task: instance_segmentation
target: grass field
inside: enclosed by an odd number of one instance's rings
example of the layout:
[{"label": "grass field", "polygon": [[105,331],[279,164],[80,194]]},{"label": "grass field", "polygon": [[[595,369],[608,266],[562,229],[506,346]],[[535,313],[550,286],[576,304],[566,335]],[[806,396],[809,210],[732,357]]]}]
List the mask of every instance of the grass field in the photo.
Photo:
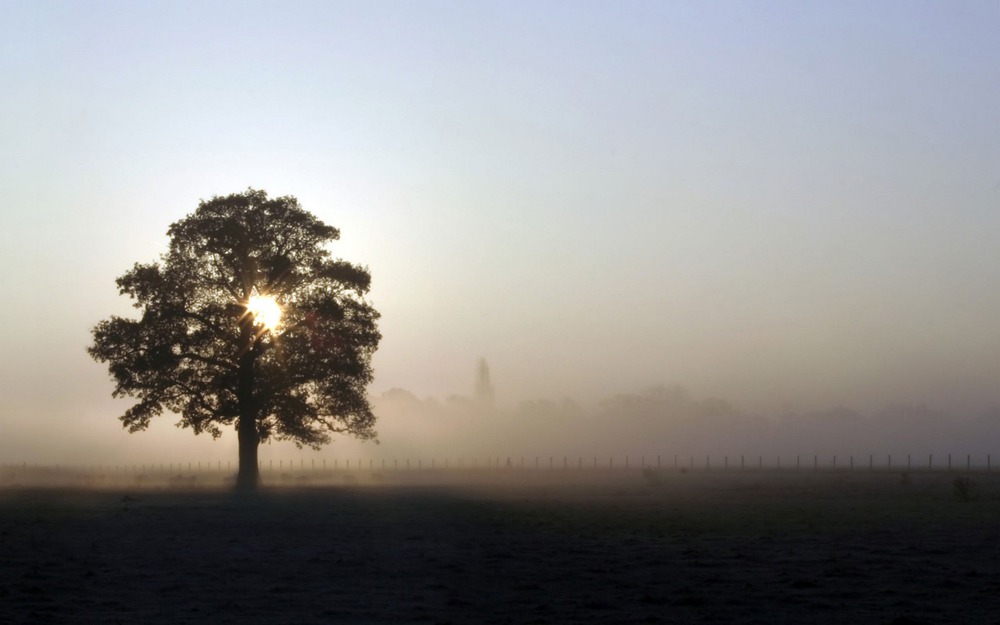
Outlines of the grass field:
[{"label": "grass field", "polygon": [[257,497],[238,497],[223,489],[168,482],[155,489],[115,483],[93,489],[10,485],[0,490],[0,623],[997,623],[1000,616],[1000,475],[980,473],[956,488],[958,473],[696,472],[632,471],[579,473],[504,471],[375,476],[338,485],[265,488]]}]

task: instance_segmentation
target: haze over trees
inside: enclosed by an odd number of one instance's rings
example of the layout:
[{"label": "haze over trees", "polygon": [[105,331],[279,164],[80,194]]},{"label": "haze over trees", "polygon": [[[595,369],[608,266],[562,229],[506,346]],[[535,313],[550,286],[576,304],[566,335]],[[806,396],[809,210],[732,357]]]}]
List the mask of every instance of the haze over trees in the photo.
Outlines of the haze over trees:
[{"label": "haze over trees", "polygon": [[797,458],[811,466],[814,455],[822,465],[830,465],[836,455],[841,466],[847,466],[852,456],[857,465],[866,464],[870,455],[881,467],[892,455],[894,466],[904,466],[910,457],[915,465],[926,466],[930,455],[939,466],[952,454],[955,463],[966,463],[966,454],[971,454],[973,463],[983,464],[994,449],[1000,410],[955,414],[918,404],[898,403],[867,412],[839,406],[821,410],[798,411],[790,409],[778,415],[750,412],[719,397],[700,397],[680,386],[658,386],[617,394],[595,402],[577,402],[570,398],[534,400],[488,406],[466,398],[421,398],[399,387],[373,398],[380,425],[394,434],[377,451],[384,457],[523,457],[530,462],[538,455],[545,464],[551,455],[560,463],[564,457],[590,465],[595,457],[606,465],[610,456],[652,461],[659,457],[668,465],[675,460],[703,466],[708,455],[714,466],[722,466],[727,456],[732,467],[743,457],[755,466],[759,458],[768,465],[794,466]]},{"label": "haze over trees", "polygon": [[269,198],[264,190],[250,190],[201,202],[194,213],[169,226],[170,248],[157,262],[136,265],[116,280],[120,293],[129,296],[140,313],[138,320],[113,316],[96,324],[88,353],[97,361],[107,363],[116,385],[113,395],[139,400],[119,418],[130,433],[145,429],[164,409],[180,415],[180,426],[218,438],[225,427],[235,426],[239,443],[238,489],[254,489],[259,483],[257,452],[261,441],[287,440],[316,449],[340,433],[368,440],[375,437],[375,419],[365,390],[372,377],[371,358],[379,343],[378,313],[365,298],[372,278],[366,268],[332,257],[327,245],[339,238],[339,231],[303,209],[293,196]]}]

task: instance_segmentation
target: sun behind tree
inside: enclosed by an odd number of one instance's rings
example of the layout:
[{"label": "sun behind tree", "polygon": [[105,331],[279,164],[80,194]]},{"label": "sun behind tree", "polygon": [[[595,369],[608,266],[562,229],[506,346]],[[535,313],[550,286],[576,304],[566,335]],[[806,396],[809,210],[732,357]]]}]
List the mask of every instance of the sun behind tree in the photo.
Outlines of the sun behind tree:
[{"label": "sun behind tree", "polygon": [[239,443],[238,489],[254,489],[259,485],[258,445],[269,440],[286,440],[314,448],[329,442],[333,433],[373,439],[375,419],[365,391],[372,378],[371,358],[381,338],[377,328],[378,313],[365,299],[371,283],[368,269],[331,257],[326,245],[339,238],[339,231],[302,209],[294,196],[269,199],[264,191],[250,189],[243,193],[202,201],[195,212],[169,227],[170,247],[158,263],[138,264],[116,280],[120,293],[129,296],[141,313],[139,320],[113,316],[97,324],[88,353],[97,361],[106,362],[116,385],[113,396],[132,396],[139,401],[119,418],[131,433],[146,429],[152,418],[167,410],[181,415],[179,425],[219,437],[223,426],[235,425]]},{"label": "sun behind tree", "polygon": [[247,305],[247,313],[251,315],[254,321],[255,325],[259,325],[269,331],[276,331],[280,325],[282,313],[282,309],[273,296],[250,296]]}]

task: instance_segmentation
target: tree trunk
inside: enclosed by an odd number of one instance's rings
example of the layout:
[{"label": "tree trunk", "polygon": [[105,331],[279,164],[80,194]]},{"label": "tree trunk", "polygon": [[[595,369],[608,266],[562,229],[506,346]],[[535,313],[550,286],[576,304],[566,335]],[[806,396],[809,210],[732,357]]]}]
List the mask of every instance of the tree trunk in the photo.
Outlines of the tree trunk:
[{"label": "tree trunk", "polygon": [[236,483],[236,489],[240,491],[255,491],[260,483],[260,476],[258,460],[259,435],[257,429],[258,407],[254,396],[255,378],[255,363],[256,355],[253,348],[253,330],[248,321],[244,320],[241,324],[241,336],[243,348],[239,358],[237,393],[239,416],[237,425],[239,465]]},{"label": "tree trunk", "polygon": [[260,477],[258,461],[258,452],[259,438],[256,428],[256,418],[252,415],[245,415],[241,405],[241,414],[238,425],[238,444],[239,466],[236,484],[236,489],[240,491],[255,491],[260,483]]}]

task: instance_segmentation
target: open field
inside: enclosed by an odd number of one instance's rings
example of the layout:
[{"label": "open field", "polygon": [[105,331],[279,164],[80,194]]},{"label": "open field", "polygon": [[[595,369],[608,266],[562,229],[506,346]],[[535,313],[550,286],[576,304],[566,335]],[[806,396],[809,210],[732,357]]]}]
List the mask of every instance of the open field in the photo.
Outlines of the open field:
[{"label": "open field", "polygon": [[967,490],[955,489],[959,472],[769,472],[620,471],[610,472],[417,472],[359,477],[334,485],[265,488],[258,496],[239,498],[217,485],[108,483],[94,489],[13,485],[0,489],[0,623],[131,623],[1000,623],[1000,475],[975,472]]}]

